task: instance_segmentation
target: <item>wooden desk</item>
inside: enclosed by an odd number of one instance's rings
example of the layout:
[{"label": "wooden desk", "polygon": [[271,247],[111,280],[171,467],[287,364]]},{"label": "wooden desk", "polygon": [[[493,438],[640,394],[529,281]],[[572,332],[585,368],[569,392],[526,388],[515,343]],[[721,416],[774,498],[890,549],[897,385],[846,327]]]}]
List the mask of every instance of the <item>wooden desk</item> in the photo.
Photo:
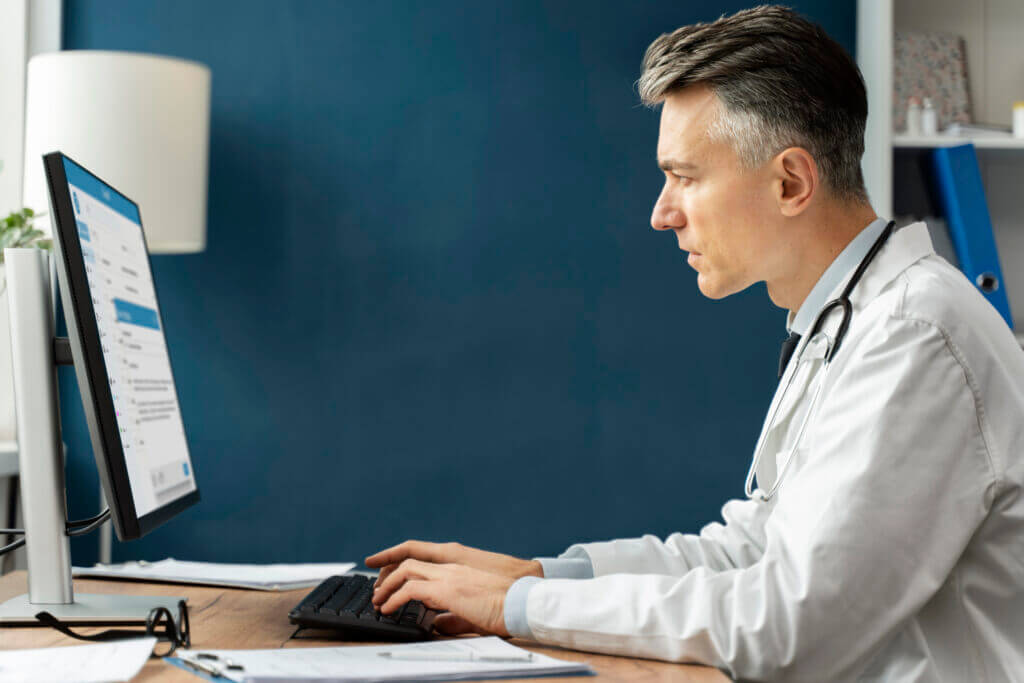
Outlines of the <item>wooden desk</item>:
[{"label": "wooden desk", "polygon": [[[119,593],[186,596],[188,600],[193,648],[243,649],[340,645],[339,641],[300,638],[289,639],[295,629],[286,616],[308,591],[268,592],[209,587],[75,579],[75,591],[83,593]],[[728,678],[714,668],[584,653],[515,640],[516,645],[561,659],[587,662],[599,673],[597,677],[566,677],[535,679],[515,679],[525,681],[537,680],[581,683],[592,680],[611,683],[656,682],[728,682]],[[83,644],[52,629],[41,627],[0,627],[0,649],[12,649]],[[155,659],[149,661],[134,681],[141,683],[171,682],[196,683],[201,679],[171,665]],[[0,577],[0,603],[27,591],[26,572],[19,571]],[[89,629],[84,633],[103,629]]]}]

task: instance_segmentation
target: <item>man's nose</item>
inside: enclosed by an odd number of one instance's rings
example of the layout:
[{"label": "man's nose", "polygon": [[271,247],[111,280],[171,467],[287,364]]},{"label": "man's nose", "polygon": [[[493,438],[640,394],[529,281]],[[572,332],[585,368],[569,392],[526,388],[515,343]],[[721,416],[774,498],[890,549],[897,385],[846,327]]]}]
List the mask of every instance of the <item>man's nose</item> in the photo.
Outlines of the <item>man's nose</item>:
[{"label": "man's nose", "polygon": [[683,212],[677,207],[672,205],[670,200],[663,191],[656,202],[652,212],[651,221],[652,228],[660,231],[683,227],[685,222]]}]

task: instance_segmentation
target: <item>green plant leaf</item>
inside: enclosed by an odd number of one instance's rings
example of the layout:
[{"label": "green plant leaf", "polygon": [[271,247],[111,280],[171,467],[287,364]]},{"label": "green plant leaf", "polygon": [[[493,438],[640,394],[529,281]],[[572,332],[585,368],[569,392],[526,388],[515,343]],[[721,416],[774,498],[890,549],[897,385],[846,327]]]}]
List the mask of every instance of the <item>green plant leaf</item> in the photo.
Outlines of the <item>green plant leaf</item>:
[{"label": "green plant leaf", "polygon": [[[0,251],[4,248],[33,247],[52,249],[52,240],[45,238],[45,233],[33,227],[33,218],[46,214],[36,214],[31,208],[25,207],[19,211],[11,213],[0,221]],[[0,253],[0,263],[3,263],[2,251]]]},{"label": "green plant leaf", "polygon": [[11,230],[0,234],[0,249],[14,246],[16,242],[18,234],[18,230]]},{"label": "green plant leaf", "polygon": [[40,230],[33,228],[29,227],[24,234],[22,240],[27,244],[33,242],[38,239],[44,236],[44,233]]}]

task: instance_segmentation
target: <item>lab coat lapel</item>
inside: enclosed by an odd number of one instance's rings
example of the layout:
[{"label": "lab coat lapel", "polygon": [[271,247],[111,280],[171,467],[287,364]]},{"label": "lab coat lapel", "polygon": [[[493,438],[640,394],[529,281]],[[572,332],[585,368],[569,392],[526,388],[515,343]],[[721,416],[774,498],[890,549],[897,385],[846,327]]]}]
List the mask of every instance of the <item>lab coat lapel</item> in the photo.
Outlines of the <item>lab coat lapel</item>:
[{"label": "lab coat lapel", "polygon": [[[767,491],[773,486],[778,472],[791,456],[789,442],[793,440],[822,375],[823,355],[818,348],[808,351],[806,347],[811,340],[806,334],[798,346],[777,388],[764,422],[758,442],[764,450],[756,472],[758,487]],[[905,269],[920,259],[934,252],[927,227],[922,221],[907,226],[893,233],[850,295],[854,311],[850,324],[855,324],[858,310],[862,309]],[[822,327],[833,337],[842,314],[837,310]],[[827,302],[839,297],[856,268],[855,267],[829,295]],[[823,394],[819,400],[828,400]],[[776,408],[779,412],[771,419]]]},{"label": "lab coat lapel", "polygon": [[[784,465],[787,452],[784,446],[794,438],[820,377],[825,348],[822,343],[822,334],[802,339],[777,389],[762,429],[763,454],[757,470],[757,482],[759,487],[767,491],[774,483],[778,472]],[[772,414],[777,408],[777,412],[772,421]]]}]

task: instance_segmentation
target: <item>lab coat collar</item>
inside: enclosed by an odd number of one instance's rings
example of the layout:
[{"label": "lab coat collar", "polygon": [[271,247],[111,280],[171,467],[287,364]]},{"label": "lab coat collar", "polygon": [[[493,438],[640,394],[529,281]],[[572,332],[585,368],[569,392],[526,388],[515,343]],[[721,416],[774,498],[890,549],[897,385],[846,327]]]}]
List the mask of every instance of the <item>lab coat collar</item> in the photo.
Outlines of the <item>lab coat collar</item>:
[{"label": "lab coat collar", "polygon": [[854,237],[834,260],[821,276],[796,313],[791,313],[787,318],[787,333],[795,332],[801,336],[805,335],[819,312],[830,299],[829,295],[839,283],[848,277],[868,252],[888,223],[884,218],[877,218]]},{"label": "lab coat collar", "polygon": [[[855,310],[862,308],[872,300],[904,271],[922,258],[935,253],[928,229],[924,222],[916,222],[895,230],[850,294],[851,302]],[[856,268],[855,263],[841,283],[830,294],[827,300],[832,300],[840,295]]]}]

